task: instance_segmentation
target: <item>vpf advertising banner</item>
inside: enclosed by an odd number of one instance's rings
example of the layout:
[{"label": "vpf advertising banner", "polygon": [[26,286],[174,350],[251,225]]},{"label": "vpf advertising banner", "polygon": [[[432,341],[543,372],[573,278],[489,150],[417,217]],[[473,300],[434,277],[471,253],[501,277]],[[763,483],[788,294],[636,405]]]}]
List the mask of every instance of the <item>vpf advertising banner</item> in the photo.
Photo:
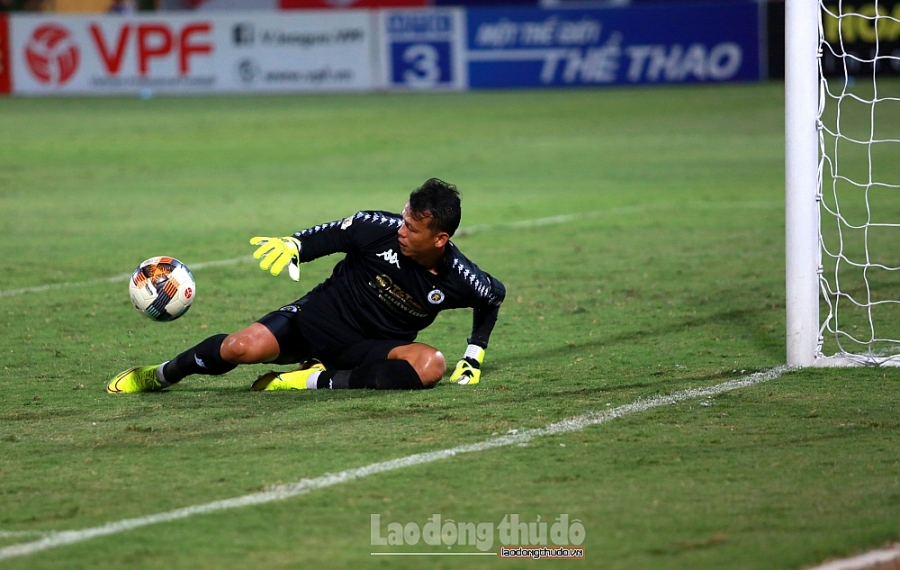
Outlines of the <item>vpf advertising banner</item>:
[{"label": "vpf advertising banner", "polygon": [[759,3],[734,3],[722,4],[667,4],[591,9],[467,9],[467,54],[469,87],[474,88],[611,85],[712,82],[760,79]]},{"label": "vpf advertising banner", "polygon": [[305,9],[369,9],[390,8],[425,7],[429,6],[427,0],[279,0],[279,6],[282,10]]},{"label": "vpf advertising banner", "polygon": [[191,14],[158,16],[154,15],[73,17],[17,16],[10,19],[13,92],[17,94],[79,94],[161,93],[317,91],[365,90],[373,88],[369,15],[365,12],[308,12],[301,15],[278,14],[268,15],[233,13],[225,15],[201,16]]}]

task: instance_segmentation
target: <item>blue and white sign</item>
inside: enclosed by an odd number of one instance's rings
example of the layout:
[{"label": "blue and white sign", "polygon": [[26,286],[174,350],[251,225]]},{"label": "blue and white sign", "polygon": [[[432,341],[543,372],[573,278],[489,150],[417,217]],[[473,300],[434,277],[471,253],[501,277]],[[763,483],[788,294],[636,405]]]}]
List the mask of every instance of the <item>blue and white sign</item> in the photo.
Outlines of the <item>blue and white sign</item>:
[{"label": "blue and white sign", "polygon": [[715,82],[761,79],[758,3],[731,2],[726,4],[667,4],[593,9],[468,9],[467,14],[467,52],[469,87],[490,88]]},{"label": "blue and white sign", "polygon": [[411,89],[465,89],[467,85],[464,55],[464,12],[460,9],[440,9],[436,10],[386,10],[379,13],[380,28],[382,33],[381,52],[382,76],[390,88]]}]

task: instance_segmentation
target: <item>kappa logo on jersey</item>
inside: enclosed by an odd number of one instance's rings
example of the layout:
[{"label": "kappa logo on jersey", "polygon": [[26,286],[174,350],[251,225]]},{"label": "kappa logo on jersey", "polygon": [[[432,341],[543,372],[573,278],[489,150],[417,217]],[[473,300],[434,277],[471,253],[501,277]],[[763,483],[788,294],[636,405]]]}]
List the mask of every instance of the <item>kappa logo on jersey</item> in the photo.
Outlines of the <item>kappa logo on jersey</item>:
[{"label": "kappa logo on jersey", "polygon": [[438,289],[436,289],[429,292],[428,297],[428,301],[432,304],[436,305],[442,303],[445,299],[445,294]]},{"label": "kappa logo on jersey", "polygon": [[394,253],[392,249],[389,249],[381,253],[377,254],[376,253],[376,257],[380,257],[389,263],[396,266],[399,270],[400,266],[399,261],[397,253]]}]

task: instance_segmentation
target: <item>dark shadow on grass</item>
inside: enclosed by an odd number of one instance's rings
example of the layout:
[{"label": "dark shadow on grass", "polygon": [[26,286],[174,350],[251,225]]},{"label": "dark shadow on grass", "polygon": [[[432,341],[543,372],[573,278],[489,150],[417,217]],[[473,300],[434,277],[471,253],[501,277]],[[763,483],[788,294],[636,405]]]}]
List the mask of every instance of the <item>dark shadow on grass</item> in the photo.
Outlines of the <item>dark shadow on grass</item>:
[{"label": "dark shadow on grass", "polygon": [[[784,356],[783,336],[779,335],[776,342],[771,332],[765,329],[765,325],[759,318],[760,311],[750,309],[742,309],[722,312],[703,317],[686,319],[661,325],[650,330],[643,328],[606,337],[592,337],[591,341],[577,342],[566,341],[563,345],[552,346],[544,350],[531,352],[526,356],[538,360],[562,356],[581,349],[602,348],[614,347],[618,345],[638,342],[645,343],[650,340],[682,332],[686,329],[703,327],[710,325],[728,325],[738,335],[749,335],[756,346],[776,360],[782,360]],[[492,365],[521,363],[521,356],[506,356],[491,360],[485,369],[489,371]]]},{"label": "dark shadow on grass", "polygon": [[[464,406],[476,416],[496,417],[499,409],[520,407],[524,398],[579,401],[577,409],[593,408],[597,411],[604,410],[600,406],[611,401],[616,405],[667,394],[690,387],[706,386],[751,374],[752,369],[736,373],[728,368],[715,373],[692,374],[687,370],[666,368],[658,375],[635,368],[633,379],[622,374],[601,385],[582,375],[571,380],[548,371],[537,371],[531,379],[509,383],[490,379],[499,377],[498,368],[505,365],[521,366],[523,361],[549,360],[580,351],[633,343],[650,344],[655,340],[690,329],[723,324],[737,335],[750,335],[756,346],[780,360],[782,347],[776,344],[767,325],[771,322],[752,309],[736,309],[709,315],[665,322],[649,331],[643,328],[580,342],[568,342],[528,353],[510,354],[489,360],[485,367],[487,377],[484,384],[474,389],[483,391],[478,396],[466,398]],[[302,391],[279,393],[253,393],[245,380],[225,385],[221,381],[214,384],[189,378],[183,384],[160,393],[141,395],[147,401],[158,401],[179,409],[201,405],[220,407],[225,413],[232,409],[235,417],[252,417],[257,411],[280,412],[302,415],[304,409],[327,402],[347,405],[332,422],[381,419],[389,415],[420,417],[427,423],[437,414],[459,409],[461,405],[443,399],[453,391],[470,392],[473,388],[450,385],[446,379],[432,391],[388,394],[373,390],[331,391]],[[410,409],[403,407],[416,402],[431,402],[432,408]],[[296,416],[281,418],[283,422],[298,421]],[[540,379],[543,374],[552,374],[553,378]],[[174,398],[180,392],[185,398]]]}]

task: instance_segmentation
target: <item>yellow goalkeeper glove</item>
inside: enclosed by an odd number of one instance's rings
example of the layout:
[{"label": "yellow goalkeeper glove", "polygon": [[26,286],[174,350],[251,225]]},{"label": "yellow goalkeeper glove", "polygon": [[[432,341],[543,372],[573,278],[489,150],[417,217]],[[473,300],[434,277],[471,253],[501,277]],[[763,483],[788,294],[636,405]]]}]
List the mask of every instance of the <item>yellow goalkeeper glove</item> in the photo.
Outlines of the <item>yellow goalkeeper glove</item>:
[{"label": "yellow goalkeeper glove", "polygon": [[455,369],[450,378],[450,382],[462,385],[474,385],[479,383],[481,374],[480,366],[483,361],[485,353],[484,348],[471,344],[468,346],[463,359],[458,362]]},{"label": "yellow goalkeeper glove", "polygon": [[255,237],[250,240],[251,245],[259,246],[253,254],[254,258],[260,260],[260,268],[265,271],[269,271],[273,276],[278,276],[287,265],[289,272],[289,276],[295,281],[299,281],[299,255],[302,247],[300,241],[293,236],[279,238],[269,237]]}]

